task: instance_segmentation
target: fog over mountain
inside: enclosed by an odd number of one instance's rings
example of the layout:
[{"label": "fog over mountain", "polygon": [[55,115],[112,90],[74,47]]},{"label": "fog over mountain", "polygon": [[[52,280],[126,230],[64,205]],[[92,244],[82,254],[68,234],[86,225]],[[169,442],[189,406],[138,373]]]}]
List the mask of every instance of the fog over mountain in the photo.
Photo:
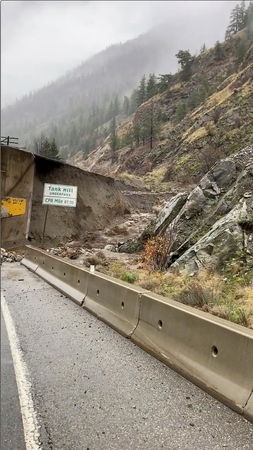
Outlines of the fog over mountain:
[{"label": "fog over mountain", "polygon": [[[229,12],[236,2],[230,1],[211,1],[201,2],[197,1],[137,2],[94,1],[74,2],[50,2],[22,1],[10,2],[4,1],[2,5],[2,106],[12,103],[16,99],[51,82],[108,46],[134,38],[165,21],[167,22],[164,34],[164,41],[165,47],[169,42],[171,51],[185,46],[195,53],[204,41],[208,47],[218,39],[223,40],[223,31],[227,24]],[[164,60],[164,70],[175,70],[176,64],[173,51],[170,58]],[[153,71],[160,69],[154,65]]]}]

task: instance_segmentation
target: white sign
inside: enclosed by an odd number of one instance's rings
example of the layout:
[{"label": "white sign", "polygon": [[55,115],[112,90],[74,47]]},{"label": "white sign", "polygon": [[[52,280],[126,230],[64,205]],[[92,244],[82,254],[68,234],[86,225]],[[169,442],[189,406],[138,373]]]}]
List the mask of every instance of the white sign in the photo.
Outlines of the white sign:
[{"label": "white sign", "polygon": [[62,185],[45,183],[44,186],[43,199],[42,204],[45,205],[61,206],[68,207],[76,207],[77,197],[77,186]]}]

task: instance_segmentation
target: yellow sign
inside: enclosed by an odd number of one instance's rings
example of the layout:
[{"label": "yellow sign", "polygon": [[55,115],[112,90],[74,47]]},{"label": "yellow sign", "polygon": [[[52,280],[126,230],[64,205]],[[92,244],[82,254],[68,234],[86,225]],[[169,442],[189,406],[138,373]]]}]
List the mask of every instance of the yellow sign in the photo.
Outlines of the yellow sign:
[{"label": "yellow sign", "polygon": [[20,215],[24,215],[26,211],[26,199],[22,198],[17,198],[7,197],[1,200],[1,217],[7,217]]}]

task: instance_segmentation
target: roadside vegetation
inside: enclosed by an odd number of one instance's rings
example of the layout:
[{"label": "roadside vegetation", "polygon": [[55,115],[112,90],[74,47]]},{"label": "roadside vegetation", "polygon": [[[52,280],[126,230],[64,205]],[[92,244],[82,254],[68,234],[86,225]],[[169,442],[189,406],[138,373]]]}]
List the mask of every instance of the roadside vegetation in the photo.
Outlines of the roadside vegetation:
[{"label": "roadside vegetation", "polygon": [[97,267],[97,270],[119,279],[141,287],[164,297],[165,301],[169,299],[194,307],[219,317],[230,321],[253,329],[253,262],[248,262],[246,266],[243,261],[242,255],[233,258],[227,266],[223,268],[219,274],[215,272],[201,271],[193,277],[189,275],[180,274],[179,272],[169,272],[164,270],[158,269],[159,265],[158,262],[162,260],[164,254],[162,241],[157,242],[157,252],[154,251],[154,241],[150,240],[141,254],[136,256],[135,260],[130,263],[126,263],[122,261],[114,261],[105,265]]}]

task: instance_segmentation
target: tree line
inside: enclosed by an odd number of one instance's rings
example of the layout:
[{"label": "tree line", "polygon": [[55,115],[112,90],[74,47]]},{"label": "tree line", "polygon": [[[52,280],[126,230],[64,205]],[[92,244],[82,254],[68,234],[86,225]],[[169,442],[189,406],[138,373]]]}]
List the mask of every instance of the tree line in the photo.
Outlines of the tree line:
[{"label": "tree line", "polygon": [[[35,152],[53,158],[59,157],[58,146],[63,160],[79,151],[85,155],[102,143],[105,137],[109,136],[113,155],[119,147],[144,145],[148,143],[151,149],[158,134],[162,120],[161,114],[154,106],[156,102],[149,102],[154,96],[167,90],[174,82],[176,76],[170,73],[157,75],[151,73],[143,76],[136,87],[130,94],[121,97],[116,94],[103,93],[96,102],[89,104],[84,108],[80,105],[71,104],[71,114],[62,119],[60,127],[54,124],[48,130],[47,135],[34,140],[33,147]],[[243,60],[249,46],[249,41],[253,36],[253,5],[252,1],[246,8],[246,2],[242,1],[233,8],[230,15],[230,20],[225,35],[226,41],[231,40],[235,34],[245,28],[246,34],[244,39],[236,39],[234,44],[237,65]],[[196,107],[207,97],[212,93],[213,89],[204,77],[186,101],[182,101],[176,108],[175,122],[182,120],[188,111]],[[191,54],[189,50],[180,49],[176,55],[180,71],[177,77],[183,82],[189,81],[194,71],[194,64],[197,57]],[[117,126],[123,119],[134,113],[133,128],[120,139],[117,134]],[[224,46],[217,40],[212,54],[215,61],[221,61],[224,57]],[[199,54],[206,52],[206,47],[204,43]],[[139,108],[146,102],[145,108]]]}]

